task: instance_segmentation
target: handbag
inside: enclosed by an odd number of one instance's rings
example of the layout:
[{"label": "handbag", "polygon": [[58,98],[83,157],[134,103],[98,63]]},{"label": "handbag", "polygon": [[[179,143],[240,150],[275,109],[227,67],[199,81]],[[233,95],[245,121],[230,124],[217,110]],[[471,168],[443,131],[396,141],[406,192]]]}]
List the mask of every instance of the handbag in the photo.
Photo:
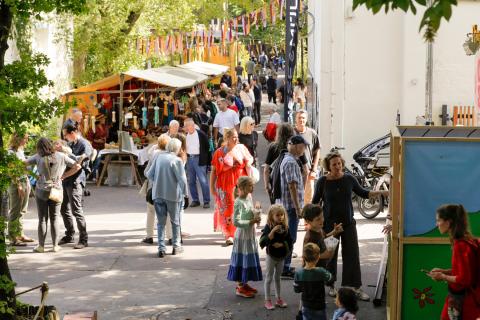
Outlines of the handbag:
[{"label": "handbag", "polygon": [[149,188],[147,191],[146,196],[146,200],[149,204],[154,205],[152,190],[153,192],[153,188]]},{"label": "handbag", "polygon": [[263,133],[263,135],[267,141],[272,142],[275,140],[276,136],[277,124],[273,122],[269,122],[266,126],[262,133]]},{"label": "handbag", "polygon": [[258,183],[260,179],[260,175],[259,171],[256,167],[252,166],[251,166],[249,167],[248,168],[248,176],[252,179],[254,184]]},{"label": "handbag", "polygon": [[51,175],[50,166],[49,162],[45,161],[45,159],[44,159],[47,170],[49,177],[49,181],[51,181],[51,187],[49,195],[49,200],[51,200],[57,203],[59,203],[63,202],[63,189],[56,186],[54,181],[52,179]]}]

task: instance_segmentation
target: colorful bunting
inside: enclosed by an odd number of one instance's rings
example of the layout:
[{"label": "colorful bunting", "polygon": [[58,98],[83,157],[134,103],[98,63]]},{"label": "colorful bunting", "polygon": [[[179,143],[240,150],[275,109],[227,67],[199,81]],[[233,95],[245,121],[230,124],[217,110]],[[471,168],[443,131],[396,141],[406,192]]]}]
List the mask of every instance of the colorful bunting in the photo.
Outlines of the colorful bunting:
[{"label": "colorful bunting", "polygon": [[[223,52],[227,53],[227,48],[226,44],[239,39],[240,28],[242,28],[242,34],[245,36],[250,35],[252,26],[266,28],[269,23],[275,25],[277,19],[282,19],[285,11],[285,0],[272,0],[266,2],[262,7],[254,11],[241,16],[236,17],[230,20],[224,20],[216,19],[212,20],[212,24],[208,29],[204,29],[200,31],[195,30],[187,33],[174,33],[164,36],[138,38],[129,44],[129,49],[134,45],[137,53],[148,56],[155,55],[155,56],[179,53],[183,54],[184,50],[196,49],[195,56],[200,56],[206,54],[206,50],[210,55],[211,49],[217,50],[219,49]],[[215,49],[215,33],[219,34],[221,47]]]}]

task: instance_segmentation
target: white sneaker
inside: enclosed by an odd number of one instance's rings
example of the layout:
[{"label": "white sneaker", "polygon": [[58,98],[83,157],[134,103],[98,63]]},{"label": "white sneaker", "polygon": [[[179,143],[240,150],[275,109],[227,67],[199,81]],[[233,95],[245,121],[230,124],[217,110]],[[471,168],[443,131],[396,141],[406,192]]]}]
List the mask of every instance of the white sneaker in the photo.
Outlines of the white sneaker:
[{"label": "white sneaker", "polygon": [[51,251],[54,252],[59,252],[61,249],[61,247],[57,245],[55,247],[54,245]]},{"label": "white sneaker", "polygon": [[356,293],[357,298],[360,300],[365,301],[369,301],[370,299],[369,295],[364,292],[361,288],[357,288],[359,289],[354,289]]},{"label": "white sneaker", "polygon": [[337,295],[337,291],[334,286],[329,286],[328,289],[329,287],[328,291],[328,295],[331,297],[336,297]]},{"label": "white sneaker", "polygon": [[44,253],[44,247],[39,245],[37,245],[33,250],[33,252],[40,253]]}]

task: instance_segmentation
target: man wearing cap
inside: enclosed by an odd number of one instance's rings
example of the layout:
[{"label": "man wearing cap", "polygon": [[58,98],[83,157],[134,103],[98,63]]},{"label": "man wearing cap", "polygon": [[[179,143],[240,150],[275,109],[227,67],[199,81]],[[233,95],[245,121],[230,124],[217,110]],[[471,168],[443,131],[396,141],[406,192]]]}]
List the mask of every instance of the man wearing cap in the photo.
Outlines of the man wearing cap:
[{"label": "man wearing cap", "polygon": [[[308,144],[302,136],[297,135],[292,137],[291,137],[288,143],[288,151],[281,162],[280,169],[281,190],[282,192],[281,201],[288,214],[288,224],[290,234],[294,243],[296,243],[298,223],[304,203],[304,187],[302,171],[297,161],[299,157],[303,155]],[[292,253],[290,253],[285,259],[282,278],[289,279],[293,279],[294,275],[294,270],[291,266]]]},{"label": "man wearing cap", "polygon": [[317,176],[317,170],[318,164],[320,157],[320,150],[321,148],[318,136],[316,131],[306,125],[308,119],[308,115],[307,111],[303,110],[298,110],[295,116],[295,133],[303,137],[307,143],[305,151],[306,167],[307,170],[306,174],[305,189],[305,204],[311,203],[312,197],[313,197],[314,183]]},{"label": "man wearing cap", "polygon": [[240,123],[238,114],[234,111],[228,108],[228,101],[224,98],[218,98],[217,103],[220,111],[216,115],[213,124],[213,129],[214,143],[218,148],[221,144],[222,140],[223,132],[225,128],[235,128],[239,132],[239,123]]}]

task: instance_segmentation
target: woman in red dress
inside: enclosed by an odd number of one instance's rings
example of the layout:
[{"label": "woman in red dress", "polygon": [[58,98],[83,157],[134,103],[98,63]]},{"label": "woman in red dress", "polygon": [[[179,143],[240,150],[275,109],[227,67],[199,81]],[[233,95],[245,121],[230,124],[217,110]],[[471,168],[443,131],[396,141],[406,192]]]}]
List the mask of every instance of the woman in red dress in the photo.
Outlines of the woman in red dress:
[{"label": "woman in red dress", "polygon": [[462,205],[453,205],[444,205],[437,209],[436,222],[439,231],[443,234],[448,233],[452,244],[452,269],[443,269],[435,268],[430,271],[429,276],[436,281],[444,281],[448,283],[448,295],[441,316],[441,320],[475,320],[480,317],[480,282],[480,266],[478,263],[477,253],[479,252],[479,243],[472,235],[469,230],[467,213]]},{"label": "woman in red dress", "polygon": [[223,136],[225,142],[223,146],[216,150],[213,156],[210,180],[210,189],[216,203],[214,215],[214,231],[223,231],[226,241],[226,245],[232,245],[235,231],[235,227],[233,223],[234,200],[234,191],[238,178],[247,174],[247,169],[253,163],[253,159],[248,150],[244,145],[238,143],[238,134],[235,129],[225,129]]}]

